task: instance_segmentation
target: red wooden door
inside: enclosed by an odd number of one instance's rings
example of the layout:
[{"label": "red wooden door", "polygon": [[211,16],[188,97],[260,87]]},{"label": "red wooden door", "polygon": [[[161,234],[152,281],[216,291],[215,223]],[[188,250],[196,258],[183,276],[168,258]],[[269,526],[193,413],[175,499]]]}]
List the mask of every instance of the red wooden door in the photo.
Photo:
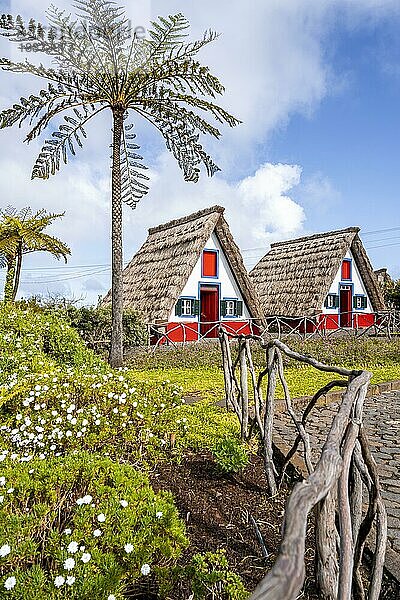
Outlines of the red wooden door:
[{"label": "red wooden door", "polygon": [[200,330],[201,336],[212,338],[216,338],[218,335],[218,325],[216,325],[219,320],[219,288],[215,286],[205,286],[200,288]]},{"label": "red wooden door", "polygon": [[352,327],[352,290],[351,286],[341,286],[340,293],[340,327]]}]

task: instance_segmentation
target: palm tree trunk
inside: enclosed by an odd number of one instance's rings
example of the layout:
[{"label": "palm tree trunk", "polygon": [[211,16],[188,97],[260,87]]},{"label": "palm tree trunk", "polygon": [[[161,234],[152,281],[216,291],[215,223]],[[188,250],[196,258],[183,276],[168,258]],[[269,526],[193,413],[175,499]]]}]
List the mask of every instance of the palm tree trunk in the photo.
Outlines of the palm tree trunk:
[{"label": "palm tree trunk", "polygon": [[112,326],[110,356],[110,363],[112,367],[120,367],[123,363],[123,338],[122,325],[123,303],[123,280],[122,275],[123,261],[122,238],[122,214],[121,181],[120,149],[123,126],[124,109],[116,106],[113,110],[113,151],[112,174],[112,217],[111,222],[112,262]]},{"label": "palm tree trunk", "polygon": [[5,284],[4,291],[4,302],[13,302],[13,294],[14,284],[16,265],[16,257],[7,257],[7,268]]},{"label": "palm tree trunk", "polygon": [[23,254],[22,249],[22,242],[20,242],[18,246],[17,264],[12,295],[12,301],[15,301],[20,281]]}]

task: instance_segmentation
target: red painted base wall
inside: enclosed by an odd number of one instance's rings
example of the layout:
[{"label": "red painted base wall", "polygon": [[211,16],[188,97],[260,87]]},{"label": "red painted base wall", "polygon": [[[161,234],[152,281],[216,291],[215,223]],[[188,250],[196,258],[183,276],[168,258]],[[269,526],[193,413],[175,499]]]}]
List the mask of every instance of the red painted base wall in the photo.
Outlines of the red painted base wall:
[{"label": "red painted base wall", "polygon": [[[161,335],[161,339],[154,335],[151,339],[151,344],[166,344],[170,341],[176,343],[195,341],[199,339],[199,322],[169,322],[166,326],[165,330],[166,336]],[[260,331],[257,326],[246,321],[241,320],[223,321],[222,324],[228,335],[237,335],[239,334],[248,335],[252,334],[259,335]],[[215,328],[214,330],[215,336],[212,337],[218,338],[218,329],[219,325],[218,323],[214,325],[210,324],[209,329]]]},{"label": "red painted base wall", "polygon": [[[339,314],[322,314],[317,317],[304,319],[288,318],[280,317],[280,324],[282,331],[290,331],[300,333],[312,333],[318,330],[335,330],[339,328]],[[369,327],[373,325],[375,321],[375,313],[353,313],[352,318],[352,327],[356,329]],[[275,323],[273,318],[268,321]]]},{"label": "red painted base wall", "polygon": [[[372,313],[353,313],[352,318],[352,326],[354,329],[365,328],[373,325],[375,321],[375,315]],[[335,330],[339,328],[339,314],[325,314],[319,316],[319,329]]]}]

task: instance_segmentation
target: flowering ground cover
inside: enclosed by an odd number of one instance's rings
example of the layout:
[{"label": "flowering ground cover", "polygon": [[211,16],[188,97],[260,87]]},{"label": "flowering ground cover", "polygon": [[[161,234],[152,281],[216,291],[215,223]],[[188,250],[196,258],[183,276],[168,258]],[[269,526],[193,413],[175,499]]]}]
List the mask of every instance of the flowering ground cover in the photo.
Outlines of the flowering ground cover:
[{"label": "flowering ground cover", "polygon": [[[58,600],[62,598],[108,600],[138,597],[138,590],[149,580],[156,589],[167,589],[171,572],[179,577],[178,559],[188,544],[185,526],[177,511],[172,495],[161,491],[155,493],[149,482],[149,475],[160,462],[171,461],[178,464],[185,452],[211,449],[219,438],[237,439],[238,428],[235,419],[210,403],[188,406],[183,400],[181,387],[168,381],[144,381],[128,369],[114,370],[85,347],[77,332],[58,316],[2,306],[0,313],[0,597],[27,600],[34,597]],[[244,598],[244,589],[239,578],[231,574],[226,563],[211,569],[216,585],[223,590],[227,585],[226,598]]]}]

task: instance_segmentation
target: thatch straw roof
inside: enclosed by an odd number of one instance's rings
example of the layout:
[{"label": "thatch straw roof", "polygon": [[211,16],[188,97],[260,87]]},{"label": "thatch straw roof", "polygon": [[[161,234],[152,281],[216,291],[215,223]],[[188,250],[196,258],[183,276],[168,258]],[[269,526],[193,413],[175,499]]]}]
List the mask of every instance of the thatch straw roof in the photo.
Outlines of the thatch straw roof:
[{"label": "thatch straw roof", "polygon": [[371,264],[358,234],[360,229],[356,227],[344,229],[272,244],[271,249],[259,262],[250,273],[250,277],[259,293],[265,316],[273,315],[290,316],[310,316],[320,313],[326,296],[347,252],[351,251],[372,304],[374,311],[384,310],[385,305],[382,293],[373,271]]},{"label": "thatch straw roof", "polygon": [[[250,313],[253,318],[262,318],[261,304],[246,271],[240,251],[233,239],[227,223],[223,216],[224,208],[216,205],[176,220],[172,221],[149,230],[147,239],[123,272],[124,288],[124,306],[134,308],[139,311],[147,322],[167,321],[174,306],[182,292],[187,281],[199,259],[202,251],[214,231],[222,248]],[[111,302],[110,291],[103,302]]]}]

